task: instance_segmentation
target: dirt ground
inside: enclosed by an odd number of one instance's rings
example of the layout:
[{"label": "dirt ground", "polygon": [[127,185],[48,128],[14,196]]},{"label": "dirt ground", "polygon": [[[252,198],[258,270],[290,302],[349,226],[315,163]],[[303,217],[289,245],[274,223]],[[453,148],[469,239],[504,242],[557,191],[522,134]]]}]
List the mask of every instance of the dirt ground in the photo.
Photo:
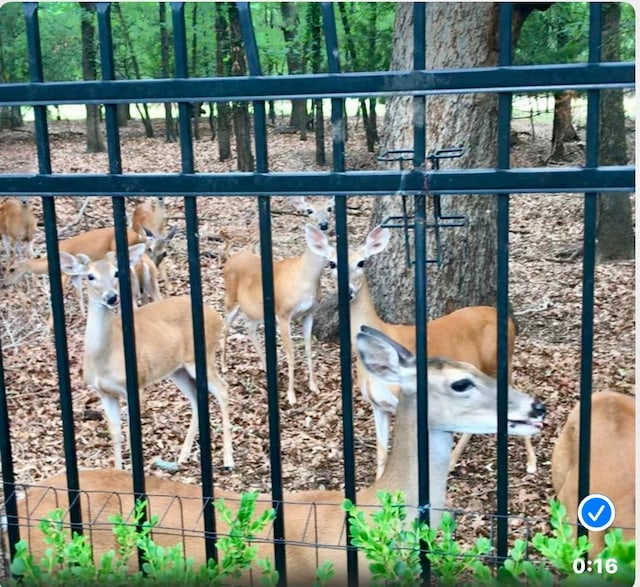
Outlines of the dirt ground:
[{"label": "dirt ground", "polygon": [[[556,253],[582,242],[582,197],[574,195],[518,195],[511,198],[510,295],[520,328],[513,367],[515,385],[543,399],[549,412],[543,432],[532,440],[538,457],[538,473],[526,474],[522,442],[511,439],[509,464],[511,525],[515,535],[527,528],[539,528],[552,495],[550,461],[554,441],[580,390],[581,262],[557,262]],[[32,285],[25,279],[1,290],[2,351],[9,402],[13,451],[18,482],[35,482],[63,470],[64,462],[55,348],[45,323],[48,315],[47,278]],[[280,403],[283,475],[286,490],[341,487],[343,475],[338,345],[316,342],[313,349],[320,393],[308,392],[300,325],[295,327],[297,406],[286,403],[286,360],[279,348]],[[216,486],[235,491],[270,488],[265,379],[243,325],[238,323],[230,337],[229,389],[236,467],[232,473],[222,471],[220,420],[216,402],[210,402],[215,478]],[[593,374],[593,390],[635,391],[635,266],[634,262],[599,264],[596,269]],[[84,324],[74,292],[68,291],[65,300],[70,368],[79,466],[84,467],[110,467],[112,452],[107,428],[98,399],[82,380],[81,365]],[[203,246],[202,267],[204,299],[223,314],[224,286],[216,255],[221,244],[206,238],[224,228],[231,237],[232,252],[250,243],[257,231],[257,204],[251,197],[229,199],[221,195],[197,199]],[[181,393],[168,382],[146,388],[142,419],[146,468],[151,475],[170,475],[152,467],[153,458],[176,459],[191,413]],[[475,435],[449,480],[448,505],[454,509],[487,514],[494,509],[496,479],[495,438]],[[180,171],[179,145],[163,142],[158,122],[158,139],[146,139],[140,125],[132,122],[122,133],[122,158],[125,172]],[[60,121],[50,123],[53,172],[107,172],[107,156],[85,154],[82,122]],[[169,222],[179,227],[167,264],[168,282],[160,285],[164,296],[189,292],[183,205],[181,199],[168,197]],[[108,198],[94,198],[76,224],[80,201],[62,196],[55,204],[61,238],[111,223],[111,207]],[[275,171],[315,169],[312,138],[301,143],[296,135],[272,131],[269,138],[270,168]],[[356,392],[354,402],[358,485],[372,483],[375,470],[375,438],[372,411]],[[303,220],[282,197],[274,197],[272,221],[276,259],[303,252]],[[0,132],[0,173],[37,171],[33,126],[21,130]],[[539,166],[548,153],[550,129],[538,125],[534,142],[525,124],[516,125],[513,166]],[[194,144],[198,171],[233,171],[236,162],[218,162],[215,142],[205,139]],[[376,158],[365,150],[360,127],[352,130],[347,149],[347,169],[374,169]],[[359,242],[369,228],[367,213],[373,198],[357,197],[360,212],[349,217],[350,237]],[[460,532],[466,538],[491,532],[485,516],[461,517]],[[187,464],[173,478],[195,484],[199,480],[198,447]],[[44,234],[40,227],[35,249],[44,251]],[[323,278],[323,293],[334,288],[328,275]],[[34,208],[41,220],[42,213],[39,201]]]}]

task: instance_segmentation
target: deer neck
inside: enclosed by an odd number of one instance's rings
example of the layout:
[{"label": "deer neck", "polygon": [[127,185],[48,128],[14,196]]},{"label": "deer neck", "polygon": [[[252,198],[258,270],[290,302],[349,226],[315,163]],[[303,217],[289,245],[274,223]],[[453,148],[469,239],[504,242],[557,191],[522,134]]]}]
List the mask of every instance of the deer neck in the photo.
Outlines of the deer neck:
[{"label": "deer neck", "polygon": [[384,323],[377,314],[366,279],[365,278],[361,288],[356,295],[351,301],[350,306],[350,325],[352,341],[355,345],[355,338],[362,325],[370,326],[379,330],[384,331]]},{"label": "deer neck", "polygon": [[303,254],[299,258],[299,277],[309,283],[318,283],[327,260],[322,256],[317,255],[308,248],[306,248]]},{"label": "deer neck", "polygon": [[[420,504],[418,474],[419,467],[418,446],[417,394],[408,395],[402,395],[395,418],[393,444],[384,473],[372,486],[365,490],[367,499],[374,503],[376,493],[382,490],[391,492],[400,491],[404,492],[408,518],[416,518],[418,511],[415,506],[427,504]],[[441,517],[441,510],[445,504],[448,469],[454,436],[449,432],[429,429],[429,502],[431,506],[430,519],[431,526],[437,525]]]},{"label": "deer neck", "polygon": [[114,310],[109,309],[99,301],[90,297],[88,305],[87,320],[85,332],[85,357],[92,357],[96,358],[109,352],[113,344],[118,344],[117,336],[113,338],[112,334],[116,326],[120,323],[120,319]]}]

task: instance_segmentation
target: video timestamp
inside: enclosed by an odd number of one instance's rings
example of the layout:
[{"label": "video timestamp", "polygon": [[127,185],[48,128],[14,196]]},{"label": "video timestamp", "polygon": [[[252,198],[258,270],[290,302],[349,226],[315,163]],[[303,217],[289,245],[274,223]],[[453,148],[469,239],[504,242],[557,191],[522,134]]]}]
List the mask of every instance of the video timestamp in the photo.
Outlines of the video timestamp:
[{"label": "video timestamp", "polygon": [[576,558],[573,562],[572,566],[573,568],[573,572],[578,575],[586,573],[603,574],[615,574],[618,569],[618,561],[614,558],[590,560],[581,558]]}]

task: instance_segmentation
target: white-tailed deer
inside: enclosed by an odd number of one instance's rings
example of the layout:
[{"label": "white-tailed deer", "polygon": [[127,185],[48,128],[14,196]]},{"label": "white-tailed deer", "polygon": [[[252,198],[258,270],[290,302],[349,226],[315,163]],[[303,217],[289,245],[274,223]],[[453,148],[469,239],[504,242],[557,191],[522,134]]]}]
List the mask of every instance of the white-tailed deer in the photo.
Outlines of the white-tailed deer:
[{"label": "white-tailed deer", "polygon": [[165,265],[161,262],[166,258],[168,248],[177,231],[177,226],[172,226],[167,233],[166,224],[166,206],[163,196],[151,199],[146,199],[137,205],[132,216],[132,229],[146,239],[147,245],[147,253],[158,269],[160,277],[163,281],[167,280]]},{"label": "white-tailed deer", "polygon": [[[294,350],[291,338],[291,322],[294,318],[303,317],[303,334],[309,374],[309,389],[314,392],[318,390],[313,369],[311,346],[311,335],[313,323],[313,312],[319,292],[321,274],[325,266],[325,259],[313,251],[328,243],[324,233],[312,225],[306,223],[305,232],[307,247],[302,255],[273,262],[275,311],[280,332],[288,363],[288,400],[293,405],[296,401],[294,386]],[[258,340],[257,327],[264,319],[261,262],[261,257],[247,251],[239,251],[228,258],[223,269],[226,292],[225,304],[226,316],[222,346],[222,369],[226,370],[226,351],[228,330],[240,311],[247,317],[249,336],[260,359],[261,367],[265,368],[263,353]]]},{"label": "white-tailed deer", "polygon": [[[105,227],[81,233],[73,237],[58,242],[59,251],[73,255],[84,254],[91,260],[102,259],[110,251],[116,251],[115,229],[111,227]],[[35,259],[29,259],[12,268],[5,280],[6,285],[14,284],[25,275],[29,274],[42,275],[47,275],[49,270],[47,257],[43,257]],[[64,274],[61,277],[63,290],[68,282],[72,283],[76,290],[82,314],[85,314],[81,280]],[[132,245],[145,242],[144,237],[131,230],[127,230],[127,237],[128,245]],[[51,325],[51,316],[48,321]]]},{"label": "white-tailed deer", "polygon": [[20,260],[33,256],[33,241],[37,228],[36,220],[27,197],[8,198],[0,203],[0,233],[7,258],[5,268],[7,271],[16,257]]},{"label": "white-tailed deer", "polygon": [[[616,513],[614,527],[621,528],[626,539],[633,539],[635,535],[636,516],[635,512],[636,444],[635,399],[630,396],[614,392],[598,392],[591,395],[591,423],[589,494],[598,493],[609,497],[615,505]],[[570,413],[555,444],[552,456],[552,478],[554,490],[559,500],[565,506],[571,523],[577,523],[579,458],[579,402]],[[604,532],[589,531],[588,537],[591,544],[590,556],[594,556],[604,548]]]},{"label": "white-tailed deer", "polygon": [[[122,430],[120,399],[126,399],[126,380],[121,318],[115,310],[121,307],[114,253],[110,253],[106,259],[89,262],[65,252],[60,252],[61,270],[71,276],[79,276],[85,279],[89,294],[89,303],[84,348],[83,370],[85,381],[98,393],[106,414],[114,448],[115,468],[122,469]],[[138,385],[141,393],[147,385],[170,378],[187,398],[192,408],[191,422],[177,462],[184,463],[189,457],[198,427],[197,396],[191,310],[189,295],[164,299],[144,306],[134,312],[135,343],[137,356]],[[207,358],[207,375],[209,392],[214,395],[221,408],[225,467],[233,467],[232,445],[228,403],[228,387],[218,374],[216,353],[222,326],[222,319],[214,309],[206,305],[203,309]],[[145,251],[145,244],[139,244],[128,248],[131,267],[136,264]]]},{"label": "white-tailed deer", "polygon": [[161,299],[158,283],[158,271],[156,265],[148,254],[144,254],[132,269],[131,273],[132,279],[132,288],[134,292],[136,305],[140,306],[148,303],[157,301]]},{"label": "white-tailed deer", "polygon": [[[429,322],[427,329],[427,351],[430,356],[442,356],[472,364],[486,374],[495,377],[497,373],[497,313],[494,307],[474,306],[461,309]],[[363,325],[374,327],[414,352],[416,347],[415,326],[385,323],[378,315],[370,295],[365,272],[366,261],[373,255],[381,253],[389,244],[390,232],[388,228],[376,227],[369,234],[361,247],[349,251],[350,328],[353,340]],[[381,477],[386,461],[391,417],[396,408],[399,391],[397,387],[389,386],[373,379],[366,373],[361,362],[357,361],[358,383],[364,398],[373,406],[377,443],[377,477]],[[316,248],[315,252],[326,257],[334,275],[337,279],[337,258],[335,248],[324,242],[321,248]],[[536,471],[536,457],[529,438],[525,437],[527,452],[527,471],[532,472]],[[515,341],[515,324],[509,319],[508,340],[508,356],[510,367]],[[459,441],[452,454],[452,469],[469,439],[469,434],[465,434]]]},{"label": "white-tailed deer", "polygon": [[[433,526],[438,525],[445,500],[449,457],[453,432],[463,430],[481,433],[495,433],[497,429],[496,404],[496,382],[470,365],[446,359],[432,358],[428,360],[429,425],[430,519]],[[397,409],[397,425],[388,465],[383,476],[372,485],[358,492],[356,501],[359,506],[376,506],[378,491],[404,492],[408,516],[407,526],[417,516],[418,495],[417,411],[415,358],[408,351],[378,332],[368,331],[358,335],[355,345],[363,363],[372,375],[401,386],[403,391]],[[286,553],[289,584],[309,585],[314,582],[316,568],[325,561],[332,561],[335,572],[331,585],[347,585],[345,548],[346,534],[342,491],[317,490],[285,493],[284,510]],[[147,476],[146,485],[152,512],[161,517],[152,537],[158,543],[166,547],[181,542],[186,556],[194,557],[196,565],[205,562],[201,487]],[[109,516],[121,511],[126,515],[133,509],[131,473],[111,470],[80,471],[80,486],[83,491],[83,512],[85,523],[90,524],[94,557],[117,547],[107,521]],[[47,547],[40,533],[34,529],[40,519],[66,502],[66,482],[63,474],[38,483],[40,488],[32,488],[18,504],[22,538],[27,538],[37,561]],[[541,430],[545,407],[529,395],[509,389],[509,432],[513,434],[534,434]],[[263,535],[256,536],[259,557],[273,557],[272,532],[270,527]],[[360,585],[371,585],[367,562],[360,560]],[[224,497],[228,506],[236,511],[238,495],[216,491],[216,497]],[[258,512],[271,507],[271,496],[263,495],[258,504]],[[218,533],[224,534],[228,529],[219,515],[216,520]],[[52,491],[47,487],[58,487],[61,491]],[[238,584],[248,584],[247,577]]]},{"label": "white-tailed deer", "polygon": [[320,230],[324,231],[328,230],[330,223],[334,207],[334,198],[308,200],[303,196],[290,197],[290,201],[294,208],[307,216],[310,222],[314,222]]}]

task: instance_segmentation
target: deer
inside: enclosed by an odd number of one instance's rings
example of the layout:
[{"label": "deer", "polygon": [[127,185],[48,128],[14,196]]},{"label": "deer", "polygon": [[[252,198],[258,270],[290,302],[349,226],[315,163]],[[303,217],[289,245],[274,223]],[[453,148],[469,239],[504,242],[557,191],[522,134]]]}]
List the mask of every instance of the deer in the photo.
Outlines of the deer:
[{"label": "deer", "polygon": [[[615,527],[621,528],[625,539],[635,539],[636,515],[635,511],[636,447],[635,398],[624,394],[606,391],[593,393],[591,397],[591,421],[589,494],[597,493],[605,495],[611,499],[616,508]],[[578,401],[571,411],[557,438],[552,454],[552,484],[558,499],[566,508],[570,521],[576,525],[578,504],[579,444],[580,405]],[[589,531],[588,538],[592,546],[589,553],[593,557],[604,549],[604,532]]]},{"label": "deer", "polygon": [[[496,402],[496,381],[471,365],[445,358],[432,357],[427,360],[429,420],[430,523],[434,527],[438,526],[445,503],[449,456],[452,448],[454,431],[471,430],[478,433],[495,433],[497,429]],[[365,509],[378,504],[377,495],[380,491],[403,492],[407,506],[406,530],[418,514],[418,481],[416,361],[412,353],[380,332],[365,327],[356,337],[356,349],[363,364],[370,374],[402,389],[396,412],[397,424],[388,464],[381,478],[357,492],[356,503]],[[316,568],[325,561],[332,562],[335,573],[330,585],[347,585],[345,548],[346,534],[344,512],[341,507],[345,494],[338,490],[308,490],[285,493],[283,501],[287,572],[291,584],[309,585],[314,583]],[[153,539],[164,548],[182,541],[185,557],[193,557],[196,566],[205,563],[202,514],[202,491],[200,486],[149,476],[145,480],[150,515],[159,514],[159,524],[153,532]],[[79,479],[84,520],[89,525],[94,557],[118,547],[107,523],[111,515],[120,512],[126,517],[133,509],[131,473],[117,470],[93,469],[79,472]],[[30,548],[37,561],[47,547],[41,534],[33,529],[39,520],[66,501],[66,476],[59,474],[28,489],[25,496],[18,501],[18,520],[22,537],[28,540]],[[510,387],[508,405],[509,433],[523,435],[537,434],[542,428],[546,408],[533,397]],[[272,532],[270,528],[254,537],[259,558],[273,556]],[[239,495],[215,489],[215,498],[223,497],[227,506],[237,512]],[[368,566],[360,553],[360,585],[371,585]],[[258,496],[256,511],[261,512],[272,506],[271,495]],[[227,533],[228,527],[218,515],[215,526],[220,535]],[[250,578],[246,575],[239,584],[248,584]]]},{"label": "deer", "polygon": [[37,223],[27,196],[18,198],[8,198],[0,203],[0,233],[7,258],[5,272],[9,270],[15,255],[20,261],[26,258],[33,257],[33,242],[37,228]]},{"label": "deer", "polygon": [[[326,263],[324,258],[313,251],[328,240],[319,228],[307,223],[305,228],[306,250],[300,255],[273,262],[273,283],[275,302],[275,312],[288,364],[288,380],[287,397],[291,406],[297,402],[294,387],[294,351],[291,335],[291,323],[293,319],[301,317],[303,322],[303,333],[309,378],[309,389],[316,393],[318,389],[313,368],[311,341],[314,308],[319,295],[320,279]],[[225,302],[226,316],[222,340],[222,371],[227,372],[227,345],[228,331],[240,311],[247,317],[249,337],[259,358],[261,369],[265,369],[264,356],[258,340],[257,329],[264,317],[261,260],[260,256],[243,249],[229,256],[223,267],[223,273],[226,291]]]},{"label": "deer", "polygon": [[[58,245],[59,251],[73,255],[84,254],[91,260],[101,259],[110,251],[116,251],[115,227],[105,227],[84,232],[69,238],[59,241]],[[48,261],[46,257],[29,259],[11,268],[8,276],[5,280],[5,285],[12,285],[28,274],[47,275],[49,270]],[[82,294],[82,284],[80,279],[63,274],[61,278],[63,291],[69,281],[76,290],[82,315],[85,315],[84,301]],[[127,239],[128,245],[132,245],[146,242],[142,236],[131,230],[127,230]],[[48,320],[49,325],[53,324],[51,315]]]},{"label": "deer", "polygon": [[[495,308],[486,306],[473,306],[458,310],[427,323],[427,350],[430,355],[439,355],[470,363],[488,375],[495,377],[497,373],[497,313]],[[389,323],[383,321],[377,313],[370,293],[365,271],[366,262],[371,257],[384,251],[390,240],[390,229],[376,226],[367,236],[363,245],[356,249],[349,249],[349,266],[350,326],[353,340],[362,325],[374,327],[415,352],[416,346],[415,326]],[[377,444],[377,478],[382,475],[386,462],[391,416],[395,413],[399,391],[396,387],[385,385],[368,376],[361,361],[356,360],[358,385],[365,400],[372,406],[376,430]],[[326,240],[314,249],[317,255],[325,257],[337,282],[337,252]],[[524,437],[527,454],[527,472],[536,472],[536,456],[529,437]],[[516,333],[513,321],[509,319],[508,340],[509,378]],[[464,433],[452,454],[452,470],[470,437],[469,433]]]},{"label": "deer", "polygon": [[[72,277],[79,277],[86,281],[89,299],[84,345],[83,372],[86,382],[98,394],[107,417],[114,453],[114,464],[117,469],[122,469],[122,428],[120,401],[127,398],[122,326],[122,320],[118,313],[120,301],[115,253],[109,252],[104,259],[93,261],[64,251],[60,253],[60,270]],[[139,392],[149,385],[170,378],[187,398],[191,406],[192,415],[190,425],[178,458],[178,465],[185,463],[189,457],[198,428],[198,413],[194,350],[190,296],[166,298],[143,306],[133,313]],[[203,305],[207,361],[207,383],[209,392],[217,399],[222,415],[224,466],[228,469],[233,468],[232,440],[228,403],[228,386],[218,373],[216,355],[223,320],[215,309]],[[145,252],[146,245],[141,243],[129,247],[130,267],[134,266]]]},{"label": "deer", "polygon": [[165,266],[162,262],[166,258],[168,248],[177,231],[177,226],[173,226],[166,230],[166,206],[163,196],[152,199],[146,199],[135,207],[132,217],[131,229],[139,234],[146,240],[148,247],[147,253],[157,267],[160,279],[166,283],[167,278]]},{"label": "deer", "polygon": [[309,220],[315,222],[318,228],[323,231],[327,231],[330,225],[330,221],[335,203],[334,197],[321,200],[308,200],[303,196],[290,197],[290,202],[295,209],[308,217]]}]

